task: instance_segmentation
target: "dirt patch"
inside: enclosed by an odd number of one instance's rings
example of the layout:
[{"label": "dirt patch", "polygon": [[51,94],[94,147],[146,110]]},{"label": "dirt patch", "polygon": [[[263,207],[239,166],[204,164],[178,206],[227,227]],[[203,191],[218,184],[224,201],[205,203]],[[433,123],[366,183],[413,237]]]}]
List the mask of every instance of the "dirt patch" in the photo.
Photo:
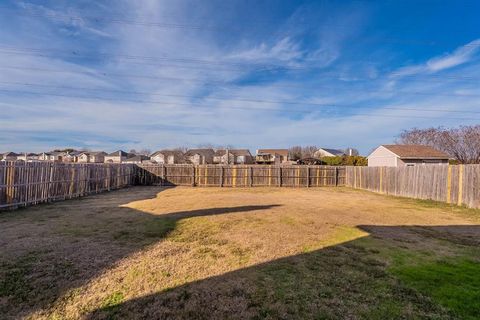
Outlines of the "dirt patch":
[{"label": "dirt patch", "polygon": [[434,249],[429,259],[452,257],[464,253],[477,258],[480,214],[471,210],[429,205],[416,202],[346,189],[314,189],[252,188],[246,189],[137,187],[80,199],[28,208],[0,215],[2,255],[0,259],[0,312],[8,318],[139,318],[191,318],[193,314],[200,318],[316,318],[381,318],[386,316],[451,318],[451,312],[402,286],[387,272],[389,267],[400,261],[409,261],[408,255],[425,257]]}]

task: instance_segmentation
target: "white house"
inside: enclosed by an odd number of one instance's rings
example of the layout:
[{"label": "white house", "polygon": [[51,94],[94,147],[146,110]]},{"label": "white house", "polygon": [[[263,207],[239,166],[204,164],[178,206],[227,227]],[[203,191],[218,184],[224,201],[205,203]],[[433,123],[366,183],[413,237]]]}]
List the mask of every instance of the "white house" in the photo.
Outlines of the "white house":
[{"label": "white house", "polygon": [[118,151],[108,154],[104,156],[104,162],[107,163],[121,163],[130,158],[136,155],[133,155],[128,153],[121,150],[118,150]]},{"label": "white house", "polygon": [[314,157],[316,158],[327,157],[344,156],[345,154],[346,153],[342,150],[326,148],[320,148],[314,153]]},{"label": "white house", "polygon": [[448,155],[429,146],[417,145],[382,145],[377,148],[367,157],[368,161],[368,166],[373,167],[383,166],[388,167],[412,166],[419,165],[435,164],[438,165],[448,165],[449,157]]},{"label": "white house", "polygon": [[83,152],[77,155],[77,162],[82,163],[103,163],[105,159],[106,153],[102,151],[98,151],[100,152]]},{"label": "white house", "polygon": [[186,161],[192,164],[198,165],[205,164],[212,164],[213,162],[213,158],[215,153],[213,149],[189,149],[185,154]]},{"label": "white house", "polygon": [[161,151],[154,152],[150,157],[151,160],[157,163],[162,164],[175,164],[184,163],[184,156],[182,152],[178,150],[159,150]]},{"label": "white house", "polygon": [[253,157],[248,149],[220,149],[215,152],[213,160],[213,164],[249,164],[253,163]]}]

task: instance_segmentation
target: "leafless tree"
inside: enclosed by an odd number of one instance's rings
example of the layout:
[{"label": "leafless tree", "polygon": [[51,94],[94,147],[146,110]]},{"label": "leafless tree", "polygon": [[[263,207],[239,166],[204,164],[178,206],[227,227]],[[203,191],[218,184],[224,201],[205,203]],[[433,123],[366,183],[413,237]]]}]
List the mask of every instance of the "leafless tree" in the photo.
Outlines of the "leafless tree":
[{"label": "leafless tree", "polygon": [[472,126],[463,126],[456,128],[442,128],[444,127],[422,129],[414,128],[410,130],[404,130],[400,135],[396,142],[402,144],[414,144],[429,145],[450,155],[461,163],[467,164],[470,163],[480,163],[480,125],[476,125]]},{"label": "leafless tree", "polygon": [[316,151],[318,151],[318,147],[316,146],[306,146],[302,148],[302,153],[301,157],[304,158],[313,158]]},{"label": "leafless tree", "polygon": [[148,156],[152,153],[150,149],[146,148],[144,148],[139,151],[138,152],[139,155],[143,155]]},{"label": "leafless tree", "polygon": [[294,161],[298,160],[302,158],[302,147],[300,146],[293,146],[289,148],[289,158]]}]

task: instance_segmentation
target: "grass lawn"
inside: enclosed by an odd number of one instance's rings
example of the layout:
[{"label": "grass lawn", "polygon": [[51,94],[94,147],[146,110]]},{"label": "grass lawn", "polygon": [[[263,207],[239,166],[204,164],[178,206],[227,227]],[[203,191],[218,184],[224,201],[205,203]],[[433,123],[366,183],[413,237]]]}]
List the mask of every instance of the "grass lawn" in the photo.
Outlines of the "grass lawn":
[{"label": "grass lawn", "polygon": [[432,202],[396,198],[343,188],[302,189],[258,188],[245,189],[136,187],[84,198],[0,213],[0,319],[56,319],[328,319],[477,319],[480,312],[480,211],[444,205]]}]

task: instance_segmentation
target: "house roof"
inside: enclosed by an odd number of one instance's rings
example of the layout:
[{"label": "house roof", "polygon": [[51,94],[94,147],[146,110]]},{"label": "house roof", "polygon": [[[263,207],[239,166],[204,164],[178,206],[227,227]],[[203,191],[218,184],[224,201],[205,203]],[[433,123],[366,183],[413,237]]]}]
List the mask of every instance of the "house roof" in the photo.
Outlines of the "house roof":
[{"label": "house roof", "polygon": [[107,155],[110,156],[120,156],[125,157],[130,155],[128,153],[123,151],[124,150],[120,150],[113,152]]},{"label": "house roof", "polygon": [[179,150],[160,150],[155,152],[150,156],[153,157],[157,155],[162,154],[165,156],[168,156],[173,155],[179,157],[179,156],[183,156],[183,152]]},{"label": "house roof", "polygon": [[321,148],[318,150],[322,150],[327,152],[336,156],[341,156],[345,154],[346,153],[342,150],[336,149],[325,148]]},{"label": "house roof", "polygon": [[7,152],[3,154],[4,157],[11,156],[18,156],[22,155],[14,152]]},{"label": "house roof", "polygon": [[203,156],[213,156],[215,153],[213,149],[189,149],[185,154],[185,156],[192,156],[196,154],[199,154]]},{"label": "house roof", "polygon": [[[236,156],[251,156],[251,154],[249,150],[247,149],[228,149],[229,154],[230,153]],[[226,154],[227,150],[227,149],[220,149],[215,151],[215,156],[222,156]]]},{"label": "house roof", "polygon": [[282,156],[287,157],[289,152],[288,153],[288,149],[258,149],[257,152],[257,154],[278,154]]},{"label": "house roof", "polygon": [[447,154],[432,147],[423,145],[382,145],[382,146],[398,156],[398,157],[406,159],[448,159],[450,158]]},{"label": "house roof", "polygon": [[90,156],[107,155],[104,151],[83,151],[85,152],[81,152],[76,155],[79,156],[83,154],[90,155]]},{"label": "house roof", "polygon": [[134,156],[125,160],[125,162],[137,162],[141,161],[140,162],[145,160],[149,160],[151,159],[147,156],[141,155],[138,155]]}]

